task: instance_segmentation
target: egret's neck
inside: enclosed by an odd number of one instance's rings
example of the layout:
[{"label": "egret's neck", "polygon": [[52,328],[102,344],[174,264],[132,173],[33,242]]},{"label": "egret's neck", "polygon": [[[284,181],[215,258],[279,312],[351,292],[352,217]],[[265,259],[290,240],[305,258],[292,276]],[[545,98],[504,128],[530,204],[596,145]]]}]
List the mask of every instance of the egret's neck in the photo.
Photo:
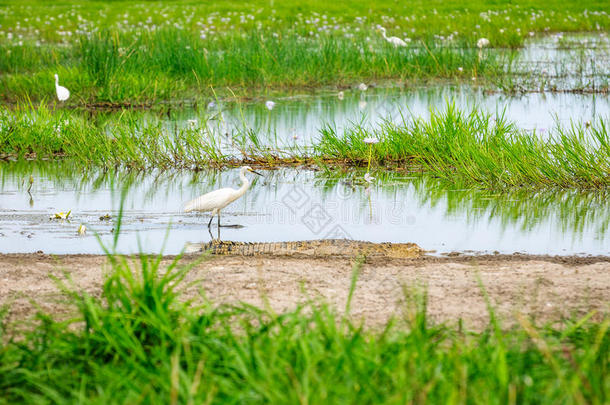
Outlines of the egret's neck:
[{"label": "egret's neck", "polygon": [[57,87],[58,85],[58,76],[55,76],[55,83]]},{"label": "egret's neck", "polygon": [[382,33],[383,38],[387,40],[388,39],[386,35],[386,31],[384,30],[381,31]]},{"label": "egret's neck", "polygon": [[241,196],[247,191],[250,185],[250,181],[246,177],[244,172],[240,172],[240,178],[242,182],[242,183],[241,187],[236,191],[238,191],[238,195]]}]

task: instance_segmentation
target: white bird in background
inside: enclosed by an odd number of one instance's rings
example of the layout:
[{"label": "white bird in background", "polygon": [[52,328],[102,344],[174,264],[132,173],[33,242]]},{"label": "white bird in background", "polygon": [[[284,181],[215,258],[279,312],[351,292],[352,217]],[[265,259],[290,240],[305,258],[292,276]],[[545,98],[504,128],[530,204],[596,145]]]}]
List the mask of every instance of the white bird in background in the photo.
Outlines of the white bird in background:
[{"label": "white bird in background", "polygon": [[384,39],[396,47],[400,46],[401,47],[406,47],[407,43],[403,40],[395,36],[389,37],[386,36],[386,29],[383,27],[381,27],[380,30]]},{"label": "white bird in background", "polygon": [[56,89],[57,97],[60,101],[65,101],[69,98],[70,94],[70,93],[68,89],[64,87],[59,85],[58,80],[58,75],[56,74],[54,75],[55,79],[55,85]]},{"label": "white bird in background", "polygon": [[218,227],[220,227],[220,210],[222,209],[245,194],[250,185],[250,181],[246,178],[245,173],[250,172],[262,176],[261,174],[255,171],[249,166],[245,166],[240,169],[240,174],[239,174],[242,184],[240,188],[236,190],[231,188],[223,188],[207,193],[192,200],[186,203],[184,208],[185,212],[198,211],[204,212],[208,211],[212,211],[212,216],[208,224],[209,229],[215,215],[218,215]]}]

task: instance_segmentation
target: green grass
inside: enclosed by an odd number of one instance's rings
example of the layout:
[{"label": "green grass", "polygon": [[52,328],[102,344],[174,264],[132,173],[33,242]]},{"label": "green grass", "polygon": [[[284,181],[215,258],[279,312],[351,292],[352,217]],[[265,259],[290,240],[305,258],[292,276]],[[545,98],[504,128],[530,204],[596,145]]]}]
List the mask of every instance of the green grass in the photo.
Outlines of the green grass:
[{"label": "green grass", "polygon": [[263,92],[269,90],[331,86],[340,88],[357,84],[360,80],[375,81],[391,79],[401,82],[417,79],[443,78],[447,79],[498,76],[501,72],[500,56],[487,50],[481,53],[473,48],[444,47],[437,42],[429,41],[407,49],[395,49],[378,38],[367,41],[361,34],[356,38],[328,35],[317,38],[309,38],[290,35],[279,37],[257,31],[211,39],[202,40],[184,31],[169,28],[150,33],[143,31],[137,36],[106,31],[88,36],[80,36],[76,42],[58,50],[49,46],[38,47],[32,43],[17,47],[0,44],[1,67],[0,88],[5,101],[50,99],[55,96],[53,73],[59,73],[62,84],[69,88],[73,96],[66,104],[71,105],[86,103],[141,103],[152,104],[164,100],[188,100],[212,96],[212,86],[217,87],[221,93],[227,93],[226,88]]},{"label": "green grass", "polygon": [[418,119],[412,122],[404,122],[399,125],[387,121],[374,131],[357,126],[340,134],[329,126],[321,131],[321,139],[315,147],[318,156],[352,165],[366,165],[369,155],[369,146],[362,141],[369,137],[377,138],[380,142],[372,146],[372,158],[377,165],[398,165],[427,173],[451,183],[462,185],[477,185],[490,188],[525,187],[607,188],[610,183],[610,139],[607,120],[601,120],[589,128],[580,124],[574,124],[568,127],[557,126],[550,131],[547,139],[537,134],[521,130],[502,116],[497,117],[475,110],[463,112],[450,105],[443,111],[432,111],[429,120]]},{"label": "green grass", "polygon": [[215,2],[179,1],[65,1],[50,4],[40,0],[19,1],[3,0],[0,4],[4,6],[0,19],[2,31],[15,33],[13,39],[19,40],[18,35],[37,38],[44,42],[71,42],[78,33],[108,29],[125,32],[140,28],[152,29],[175,26],[197,35],[219,36],[232,32],[241,32],[260,28],[281,34],[287,30],[303,35],[314,36],[320,32],[356,33],[378,25],[386,26],[392,35],[407,36],[413,39],[426,39],[451,35],[474,42],[481,37],[488,37],[494,46],[518,46],[533,32],[575,32],[608,30],[607,4],[602,0],[594,0],[586,2],[552,0],[542,3],[532,0],[501,1],[417,0],[397,2],[356,0],[346,4],[312,0],[301,2],[259,0]]},{"label": "green grass", "polygon": [[[519,47],[533,34],[555,32],[609,32],[610,19],[603,1],[583,2],[553,0],[544,4],[527,0],[512,2],[448,1],[372,2],[358,1],[345,5],[332,5],[317,0],[304,3],[255,1],[208,3],[186,1],[164,2],[88,2],[68,1],[52,5],[36,0],[27,2],[5,1],[0,18],[0,100],[11,101],[54,99],[53,74],[59,73],[62,83],[73,92],[68,105],[92,103],[138,104],[212,97],[210,86],[217,87],[222,94],[228,94],[224,87],[261,93],[289,89],[354,86],[360,82],[391,81],[402,84],[433,79],[468,81],[474,76],[508,89],[521,87],[502,79],[510,59],[493,50],[486,50],[479,57],[476,40],[489,37],[492,47]],[[384,41],[376,29],[385,25],[390,34],[412,40],[408,48],[395,49]]]},{"label": "green grass", "polygon": [[66,156],[82,167],[94,166],[104,168],[199,170],[210,166],[237,165],[246,163],[267,166],[307,163],[322,166],[366,166],[370,148],[362,141],[368,137],[376,137],[381,141],[371,148],[373,166],[420,172],[439,178],[448,184],[492,189],[533,187],[540,188],[607,189],[610,184],[610,138],[607,119],[600,120],[589,127],[577,123],[567,127],[557,126],[546,136],[519,129],[501,116],[495,117],[476,109],[465,113],[449,104],[444,111],[432,111],[429,120],[404,121],[401,125],[387,122],[372,130],[356,125],[340,134],[329,126],[321,130],[319,140],[309,147],[269,147],[258,139],[256,133],[246,128],[233,135],[230,142],[219,134],[220,120],[209,121],[205,116],[194,126],[165,128],[160,120],[141,120],[136,113],[125,113],[106,119],[91,120],[75,112],[28,107],[12,111],[7,110],[0,114],[0,157],[50,159]]},{"label": "green grass", "polygon": [[[482,332],[468,332],[458,325],[434,324],[426,317],[426,294],[411,293],[406,300],[405,316],[379,329],[364,328],[321,302],[313,301],[281,314],[247,305],[220,306],[201,298],[186,301],[180,297],[184,276],[192,267],[176,258],[169,266],[162,265],[162,257],[144,256],[134,261],[108,253],[112,267],[103,284],[101,295],[90,295],[68,282],[59,283],[75,315],[64,322],[41,310],[33,323],[19,330],[3,321],[0,330],[0,403],[372,403],[474,403],[496,404],[515,403],[607,403],[610,386],[610,344],[609,321],[594,322],[591,314],[562,322],[560,326],[536,326],[531,320],[521,316],[518,328],[503,328],[490,305],[490,325]],[[356,265],[351,290],[353,294],[360,265]]]}]

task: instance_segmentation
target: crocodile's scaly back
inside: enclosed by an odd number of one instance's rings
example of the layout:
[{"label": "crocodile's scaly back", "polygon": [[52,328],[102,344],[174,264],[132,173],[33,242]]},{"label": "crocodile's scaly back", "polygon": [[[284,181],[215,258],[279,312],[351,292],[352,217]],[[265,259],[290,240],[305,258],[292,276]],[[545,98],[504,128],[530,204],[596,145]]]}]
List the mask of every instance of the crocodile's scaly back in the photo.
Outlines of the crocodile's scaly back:
[{"label": "crocodile's scaly back", "polygon": [[216,255],[235,255],[252,256],[261,255],[284,256],[306,256],[313,257],[336,256],[346,256],[351,257],[361,255],[369,257],[408,258],[420,257],[423,252],[419,246],[413,243],[377,243],[339,239],[284,242],[254,242],[214,241],[206,243],[192,244],[187,246],[186,253],[192,253],[208,251]]}]

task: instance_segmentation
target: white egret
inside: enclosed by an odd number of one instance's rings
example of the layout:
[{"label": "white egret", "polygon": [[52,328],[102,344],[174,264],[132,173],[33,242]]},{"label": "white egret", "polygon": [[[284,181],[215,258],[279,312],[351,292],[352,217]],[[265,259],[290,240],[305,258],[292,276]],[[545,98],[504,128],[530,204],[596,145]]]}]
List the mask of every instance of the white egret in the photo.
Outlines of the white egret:
[{"label": "white egret", "polygon": [[58,75],[56,74],[54,75],[55,79],[55,84],[57,96],[60,102],[61,101],[65,101],[69,98],[70,94],[69,90],[68,89],[64,87],[59,85],[58,80]]},{"label": "white egret", "polygon": [[275,104],[276,103],[270,100],[268,101],[266,101],[265,105],[268,110],[272,110],[274,108]]},{"label": "white egret", "polygon": [[208,224],[209,229],[215,215],[218,215],[218,227],[220,227],[220,210],[222,209],[245,194],[250,185],[250,181],[246,178],[245,173],[247,172],[251,172],[260,176],[262,175],[255,171],[250,166],[245,166],[240,169],[240,174],[239,174],[242,184],[239,189],[225,188],[220,189],[207,193],[192,200],[186,203],[184,208],[185,212],[198,211],[204,212],[208,211],[212,211],[212,216]]},{"label": "white egret", "polygon": [[406,47],[407,43],[403,40],[395,36],[389,37],[386,36],[386,29],[383,27],[381,27],[380,30],[384,39],[396,47],[400,46],[401,47]]}]

